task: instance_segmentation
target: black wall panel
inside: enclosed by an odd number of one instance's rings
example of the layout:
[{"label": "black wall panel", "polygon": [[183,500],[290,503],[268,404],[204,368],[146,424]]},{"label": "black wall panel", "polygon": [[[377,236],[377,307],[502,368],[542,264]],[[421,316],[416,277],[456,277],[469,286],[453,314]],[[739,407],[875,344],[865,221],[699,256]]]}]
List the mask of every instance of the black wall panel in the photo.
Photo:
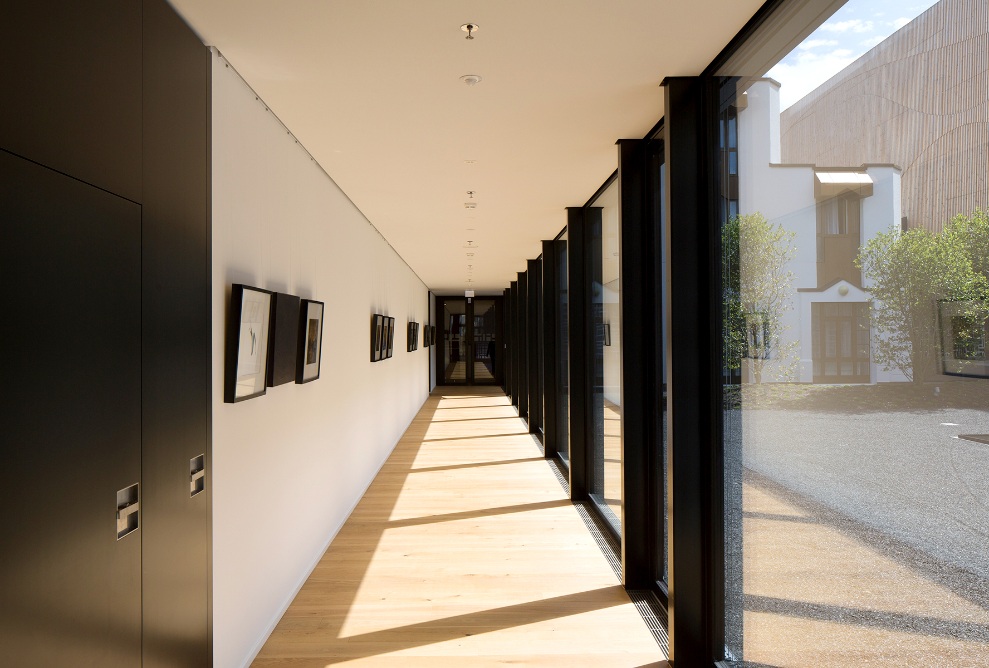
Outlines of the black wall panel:
[{"label": "black wall panel", "polygon": [[[209,666],[211,661],[209,642],[209,532],[208,527],[211,337],[211,304],[209,119],[210,53],[164,0],[144,0],[143,195],[143,466],[146,522],[144,532],[144,666]],[[190,459],[206,454],[207,492],[190,496]]]},{"label": "black wall panel", "polygon": [[118,540],[116,528],[116,491],[138,482],[141,475],[141,375],[140,206],[0,150],[0,276],[5,287],[5,317],[0,320],[0,344],[7,360],[2,388],[4,454],[0,474],[3,510],[0,514],[3,556],[0,578],[0,664],[12,666],[140,666],[141,644],[141,528]]},{"label": "black wall panel", "polygon": [[[0,23],[0,207],[3,285],[16,286],[7,318],[1,319],[3,349],[18,358],[9,368],[3,393],[5,453],[0,479],[5,508],[0,523],[4,544],[0,607],[0,663],[5,665],[210,666],[209,496],[211,335],[209,153],[209,52],[163,0],[85,0],[76,3],[43,1],[5,6]],[[140,481],[140,529],[117,542],[115,528],[116,490]],[[206,491],[192,495],[190,460],[206,456]]]},{"label": "black wall panel", "polygon": [[141,55],[141,3],[134,0],[88,0],[81,2],[38,0],[30,2],[5,2],[0,17],[0,91],[4,91],[0,112],[0,147],[134,201],[141,202],[141,110],[142,78]]}]

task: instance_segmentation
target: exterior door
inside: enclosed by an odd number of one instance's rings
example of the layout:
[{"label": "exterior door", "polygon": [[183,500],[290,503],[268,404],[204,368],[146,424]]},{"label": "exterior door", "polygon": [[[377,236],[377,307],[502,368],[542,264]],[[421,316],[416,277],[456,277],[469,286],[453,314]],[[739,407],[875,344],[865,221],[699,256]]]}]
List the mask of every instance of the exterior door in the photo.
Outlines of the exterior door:
[{"label": "exterior door", "polygon": [[813,379],[815,383],[870,383],[870,327],[868,303],[812,303],[813,362],[814,366]]},{"label": "exterior door", "polygon": [[499,298],[437,297],[437,311],[440,315],[440,348],[437,352],[438,375],[443,385],[455,385],[496,384],[500,382],[502,362],[498,355],[501,338]]}]

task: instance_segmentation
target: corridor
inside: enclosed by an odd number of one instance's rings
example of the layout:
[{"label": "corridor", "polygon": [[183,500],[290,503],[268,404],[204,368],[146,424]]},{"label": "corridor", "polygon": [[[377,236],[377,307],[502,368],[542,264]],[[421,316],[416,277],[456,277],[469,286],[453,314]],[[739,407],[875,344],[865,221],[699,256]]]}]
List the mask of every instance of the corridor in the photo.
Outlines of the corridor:
[{"label": "corridor", "polygon": [[666,667],[665,657],[535,443],[500,388],[436,388],[259,653],[253,666],[321,667],[329,665],[422,667],[512,665],[585,667]]}]

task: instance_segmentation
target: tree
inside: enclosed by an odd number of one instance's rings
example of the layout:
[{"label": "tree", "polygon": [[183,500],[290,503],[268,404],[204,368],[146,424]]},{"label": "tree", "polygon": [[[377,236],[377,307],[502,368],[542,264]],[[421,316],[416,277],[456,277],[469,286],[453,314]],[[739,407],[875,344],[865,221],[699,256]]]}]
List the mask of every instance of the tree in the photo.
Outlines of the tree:
[{"label": "tree", "polygon": [[792,380],[797,364],[795,353],[798,342],[786,338],[785,315],[792,309],[793,275],[788,266],[796,251],[792,244],[796,232],[785,230],[780,224],[772,224],[759,212],[731,217],[723,229],[723,271],[725,286],[723,309],[725,339],[724,343],[725,365],[728,369],[748,368],[750,378],[757,383],[762,383],[764,372],[769,370],[781,380]]},{"label": "tree", "polygon": [[989,218],[981,209],[969,216],[959,215],[947,223],[940,234],[917,228],[902,232],[894,229],[875,235],[861,249],[855,264],[862,270],[871,294],[872,322],[878,333],[873,345],[874,360],[888,369],[898,369],[913,381],[920,382],[936,371],[936,351],[940,348],[937,306],[938,300],[949,300],[967,304],[966,315],[983,321],[989,281]]}]

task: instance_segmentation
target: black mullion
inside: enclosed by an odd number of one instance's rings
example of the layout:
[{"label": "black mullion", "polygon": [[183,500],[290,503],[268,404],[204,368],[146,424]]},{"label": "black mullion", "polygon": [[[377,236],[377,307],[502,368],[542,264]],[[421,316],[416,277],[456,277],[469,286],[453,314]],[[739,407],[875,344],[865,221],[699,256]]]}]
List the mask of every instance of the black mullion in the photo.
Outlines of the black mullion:
[{"label": "black mullion", "polygon": [[512,401],[513,406],[518,407],[517,368],[518,345],[516,327],[516,316],[515,309],[517,298],[517,281],[510,281],[508,305],[506,309],[506,313],[508,317],[508,331],[509,353],[508,361],[509,391]]},{"label": "black mullion", "polygon": [[528,323],[526,318],[527,310],[528,284],[526,272],[518,272],[516,314],[517,322],[518,364],[517,368],[516,385],[518,391],[518,403],[519,415],[529,423],[529,405],[528,360],[529,354],[527,336]]},{"label": "black mullion", "polygon": [[724,656],[723,476],[721,459],[722,401],[719,382],[720,372],[721,299],[720,230],[716,204],[717,99],[712,80],[695,77],[672,77],[665,80],[667,195],[669,217],[666,250],[668,279],[666,296],[671,340],[667,343],[669,412],[669,477],[667,490],[670,513],[669,564],[669,605],[670,661],[685,666],[711,665]]},{"label": "black mullion", "polygon": [[568,349],[570,404],[569,418],[570,448],[569,480],[572,500],[583,501],[588,499],[587,475],[589,470],[587,429],[590,389],[588,384],[587,361],[588,302],[591,294],[585,281],[585,268],[586,264],[584,218],[584,207],[572,207],[567,209],[568,219],[568,260],[567,264],[568,284]]},{"label": "black mullion", "polygon": [[646,140],[619,140],[620,216],[620,342],[622,377],[621,447],[622,457],[622,511],[621,534],[623,581],[626,587],[642,589],[655,586],[650,557],[652,536],[649,491],[651,449],[654,445],[648,421],[655,412],[657,379],[652,377],[656,337],[652,315],[656,306],[651,278],[651,221],[647,218],[646,203],[645,160]]}]

